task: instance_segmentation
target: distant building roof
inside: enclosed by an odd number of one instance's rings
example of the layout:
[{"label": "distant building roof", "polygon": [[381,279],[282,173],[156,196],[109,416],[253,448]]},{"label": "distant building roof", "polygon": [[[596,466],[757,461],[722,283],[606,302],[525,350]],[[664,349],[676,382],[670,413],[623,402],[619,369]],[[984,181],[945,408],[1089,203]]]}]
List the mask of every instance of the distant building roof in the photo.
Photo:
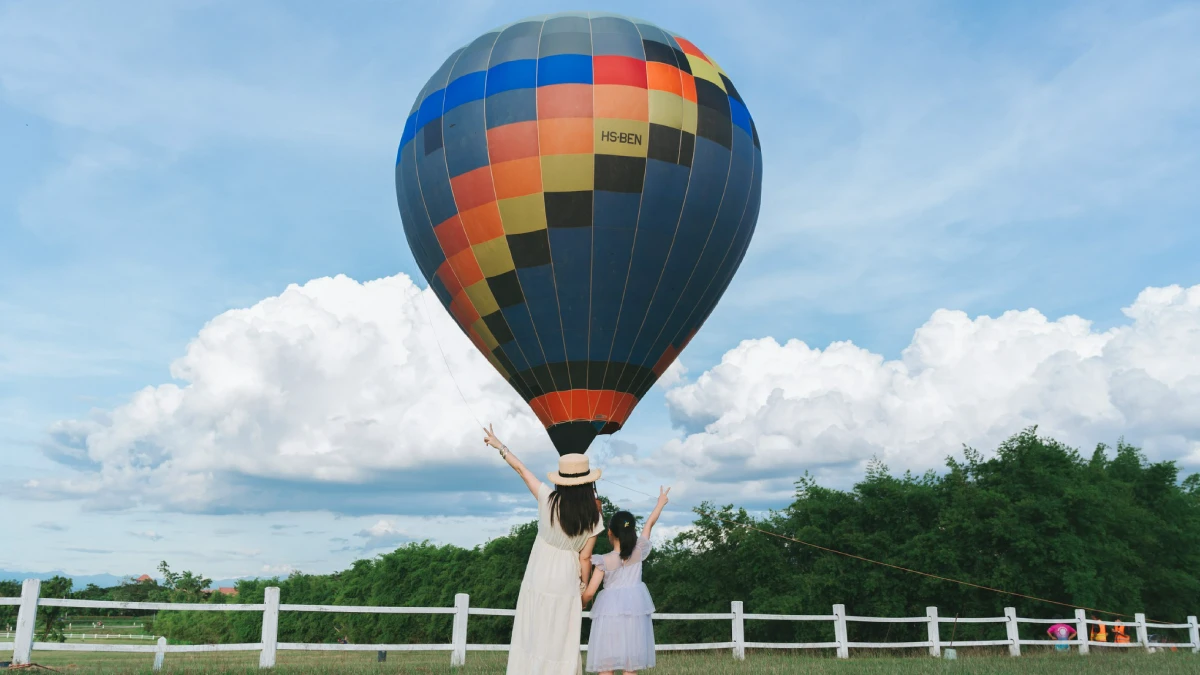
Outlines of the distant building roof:
[{"label": "distant building roof", "polygon": [[144,574],[138,577],[134,581],[141,582],[154,581],[148,574]]},{"label": "distant building roof", "polygon": [[236,595],[237,591],[235,587],[220,587],[216,590],[220,593],[226,595]]}]

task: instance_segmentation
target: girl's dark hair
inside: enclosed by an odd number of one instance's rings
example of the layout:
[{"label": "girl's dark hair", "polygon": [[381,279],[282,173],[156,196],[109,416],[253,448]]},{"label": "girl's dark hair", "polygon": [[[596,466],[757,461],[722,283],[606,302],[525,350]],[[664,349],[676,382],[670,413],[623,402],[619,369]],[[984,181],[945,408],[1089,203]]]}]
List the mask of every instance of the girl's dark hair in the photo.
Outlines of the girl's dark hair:
[{"label": "girl's dark hair", "polygon": [[611,533],[618,541],[620,545],[620,558],[627,561],[635,549],[637,543],[638,535],[635,517],[628,511],[619,511],[613,515],[609,522],[608,528]]},{"label": "girl's dark hair", "polygon": [[572,537],[591,532],[601,518],[594,482],[571,486],[557,486],[550,496],[549,501],[551,524],[555,522],[556,516],[563,532]]}]

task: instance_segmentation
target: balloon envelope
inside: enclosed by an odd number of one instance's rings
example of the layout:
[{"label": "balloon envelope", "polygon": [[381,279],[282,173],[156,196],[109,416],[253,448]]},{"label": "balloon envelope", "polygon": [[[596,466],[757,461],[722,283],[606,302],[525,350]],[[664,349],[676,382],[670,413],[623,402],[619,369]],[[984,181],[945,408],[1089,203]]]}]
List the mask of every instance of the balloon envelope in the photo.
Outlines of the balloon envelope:
[{"label": "balloon envelope", "polygon": [[740,264],[755,227],[761,194],[761,153],[755,124],[733,83],[713,58],[688,40],[643,21],[592,12],[531,18],[488,32],[452,54],[422,89],[405,124],[395,170],[397,196],[407,239],[422,274],[461,328],[538,415],[560,453],[584,452],[597,434],[614,433],[708,317]]}]

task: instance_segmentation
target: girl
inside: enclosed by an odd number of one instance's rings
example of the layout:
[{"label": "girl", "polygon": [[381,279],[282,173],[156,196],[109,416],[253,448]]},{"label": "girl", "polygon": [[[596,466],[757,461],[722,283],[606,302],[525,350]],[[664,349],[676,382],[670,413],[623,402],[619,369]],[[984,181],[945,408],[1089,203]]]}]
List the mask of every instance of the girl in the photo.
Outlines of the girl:
[{"label": "girl", "polygon": [[668,500],[669,488],[660,488],[660,496],[639,537],[634,516],[625,510],[614,514],[610,521],[607,534],[614,550],[606,555],[594,555],[591,559],[595,569],[583,598],[584,606],[592,601],[603,579],[604,591],[599,594],[591,612],[591,628],[586,670],[609,675],[619,670],[628,675],[655,665],[655,647],[651,615],[654,607],[649,591],[641,579],[642,563],[650,552],[650,533]]}]

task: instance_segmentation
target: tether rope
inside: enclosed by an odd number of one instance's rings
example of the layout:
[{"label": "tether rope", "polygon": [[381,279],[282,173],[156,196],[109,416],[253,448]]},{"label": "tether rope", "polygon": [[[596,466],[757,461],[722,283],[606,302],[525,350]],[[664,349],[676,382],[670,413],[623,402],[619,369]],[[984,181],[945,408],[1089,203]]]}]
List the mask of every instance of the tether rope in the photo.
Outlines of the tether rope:
[{"label": "tether rope", "polygon": [[[731,520],[710,512],[697,509],[697,512],[734,527],[740,527],[766,535],[822,551],[911,574],[999,594],[1074,609],[1082,609],[1089,612],[1124,618],[1136,618],[1128,614],[1064,602],[992,587],[922,571],[868,558],[763,529],[752,525]],[[443,349],[422,292],[422,301],[427,319],[447,370],[469,414],[481,428],[483,427],[459,386]],[[601,478],[600,480],[631,492],[655,499],[654,495],[615,482],[607,478]],[[1164,624],[1169,622],[1146,619],[1146,623]]]},{"label": "tether rope", "polygon": [[[872,559],[809,542],[728,519],[713,513],[697,509],[697,512],[732,526],[741,527],[766,535],[846,557],[912,574],[1000,594],[1056,605],[1073,609],[1081,609],[1090,612],[1125,618],[1135,618],[1127,614],[1058,601],[987,586],[917,570]],[[620,488],[654,499],[654,495],[602,478],[601,480]],[[1147,623],[1163,624],[1168,622],[1146,619]]]}]

